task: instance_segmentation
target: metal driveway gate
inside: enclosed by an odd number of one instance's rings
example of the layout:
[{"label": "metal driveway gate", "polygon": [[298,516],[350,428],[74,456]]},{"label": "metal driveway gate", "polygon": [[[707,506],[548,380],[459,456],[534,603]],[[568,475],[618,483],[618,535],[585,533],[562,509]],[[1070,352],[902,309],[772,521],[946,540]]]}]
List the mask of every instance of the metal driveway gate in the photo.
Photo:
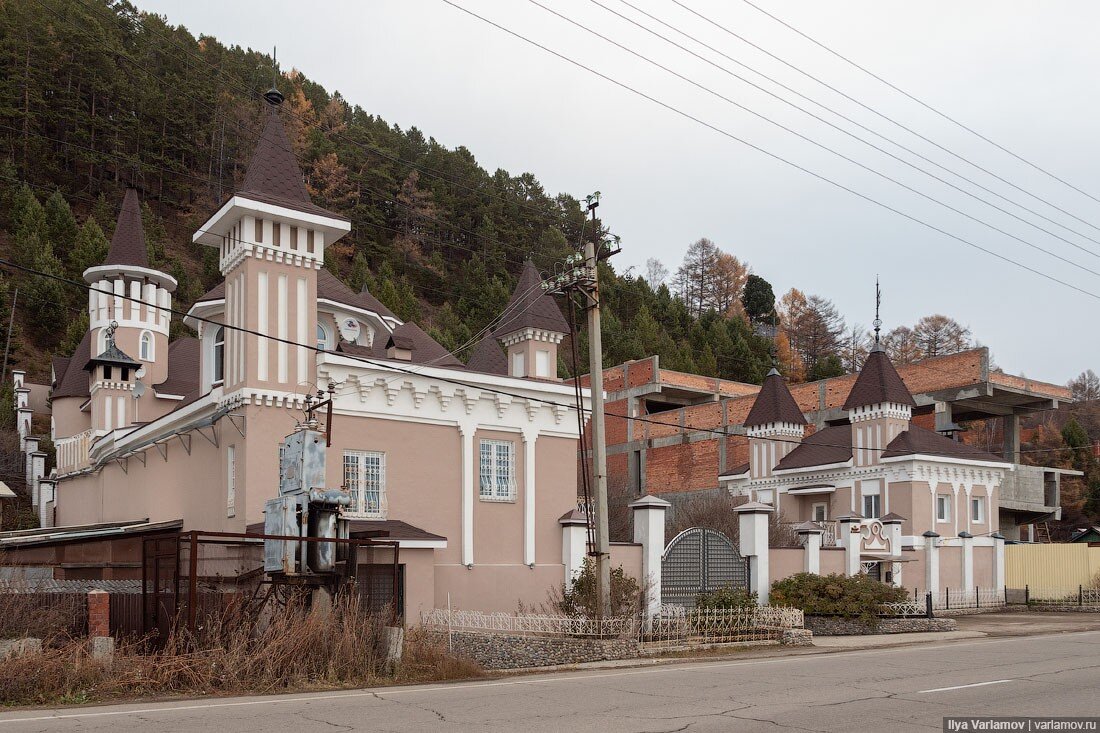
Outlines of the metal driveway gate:
[{"label": "metal driveway gate", "polygon": [[694,526],[680,533],[667,545],[662,558],[661,603],[694,607],[697,595],[702,592],[709,592],[722,587],[746,588],[748,580],[746,563],[730,540],[719,531]]}]

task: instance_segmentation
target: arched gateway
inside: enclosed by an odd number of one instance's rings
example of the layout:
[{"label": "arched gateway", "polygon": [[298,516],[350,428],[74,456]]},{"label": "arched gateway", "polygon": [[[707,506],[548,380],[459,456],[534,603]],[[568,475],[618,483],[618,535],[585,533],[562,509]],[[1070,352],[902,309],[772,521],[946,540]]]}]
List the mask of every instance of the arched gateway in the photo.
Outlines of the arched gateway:
[{"label": "arched gateway", "polygon": [[661,603],[694,607],[697,595],[702,592],[709,592],[722,587],[746,588],[748,580],[746,563],[730,539],[719,531],[698,527],[694,527],[683,531],[669,542],[662,557]]}]

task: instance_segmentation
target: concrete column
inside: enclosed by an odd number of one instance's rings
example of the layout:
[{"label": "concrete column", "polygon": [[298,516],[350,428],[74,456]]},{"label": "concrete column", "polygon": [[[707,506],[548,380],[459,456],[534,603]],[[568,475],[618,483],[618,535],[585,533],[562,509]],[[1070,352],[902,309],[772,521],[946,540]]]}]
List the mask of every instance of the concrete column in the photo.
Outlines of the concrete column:
[{"label": "concrete column", "polygon": [[40,507],[41,502],[40,497],[40,481],[45,474],[46,452],[37,450],[30,454],[31,460],[31,473],[29,477],[32,499],[32,506],[36,508]]},{"label": "concrete column", "polygon": [[1020,430],[1019,415],[1013,414],[1003,417],[1003,455],[1006,461],[1016,463],[1020,463]]},{"label": "concrete column", "polygon": [[965,593],[974,588],[973,537],[970,533],[965,531],[958,534],[961,542],[961,567],[962,589]]},{"label": "concrete column", "polygon": [[748,560],[749,568],[749,590],[757,594],[759,605],[767,605],[770,587],[769,561],[769,529],[770,515],[774,510],[771,506],[757,502],[750,502],[734,509],[739,517],[740,554]]},{"label": "concrete column", "polygon": [[953,406],[951,402],[941,402],[937,401],[934,405],[934,415],[935,423],[934,428],[937,432],[949,430],[954,427],[953,416]]},{"label": "concrete column", "polygon": [[54,509],[56,505],[56,480],[43,478],[39,482],[39,515],[40,527],[46,528],[54,526]]},{"label": "concrete column", "polygon": [[923,534],[925,540],[926,562],[926,576],[925,578],[926,590],[934,593],[939,591],[939,553],[938,542],[940,535],[932,531],[928,531]]},{"label": "concrete column", "polygon": [[805,522],[795,528],[797,534],[804,539],[804,572],[820,575],[820,558],[823,530],[820,526],[811,522]]},{"label": "concrete column", "polygon": [[859,574],[861,568],[860,561],[861,525],[863,517],[857,514],[847,514],[837,518],[839,535],[838,540],[845,549],[845,575],[852,576]]},{"label": "concrete column", "polygon": [[461,444],[462,466],[461,495],[462,539],[461,552],[461,562],[469,568],[473,566],[473,534],[474,528],[473,513],[475,488],[474,483],[475,478],[474,427],[460,424],[459,431]]},{"label": "concrete column", "polygon": [[12,370],[13,388],[18,389],[23,387],[25,380],[25,370],[17,369]]},{"label": "concrete column", "polygon": [[533,568],[535,564],[535,524],[536,492],[535,479],[536,475],[535,466],[535,446],[538,435],[536,431],[524,431],[523,435],[524,457],[524,563]]},{"label": "concrete column", "polygon": [[881,522],[884,530],[884,536],[889,540],[891,557],[901,557],[902,553],[902,524],[905,520],[905,518],[892,513],[881,518]]},{"label": "concrete column", "polygon": [[27,451],[26,442],[31,434],[31,424],[32,410],[28,407],[17,409],[17,428],[18,434],[21,440],[21,450]]},{"label": "concrete column", "polygon": [[15,405],[16,410],[29,407],[30,388],[23,386],[25,387],[18,387],[14,389]]},{"label": "concrete column", "polygon": [[991,536],[994,541],[994,554],[992,582],[992,586],[996,591],[1004,588],[1006,583],[1005,566],[1005,537],[999,533],[995,533]]},{"label": "concrete column", "polygon": [[88,635],[92,642],[92,657],[97,660],[107,662],[112,659],[114,651],[114,639],[110,633],[110,595],[105,591],[97,589],[89,591],[87,600],[88,616]]},{"label": "concrete column", "polygon": [[568,589],[582,570],[584,560],[587,554],[587,523],[585,515],[577,508],[560,517],[559,523],[562,527],[562,560],[564,567],[564,584]]},{"label": "concrete column", "polygon": [[642,545],[642,580],[646,594],[646,607],[648,615],[653,616],[660,612],[661,600],[661,577],[662,561],[665,544],[665,514],[671,503],[657,497],[647,495],[629,504],[629,508],[633,510],[633,541]]},{"label": "concrete column", "polygon": [[25,453],[24,460],[24,482],[27,487],[32,486],[33,464],[33,453],[38,452],[39,442],[38,438],[28,436],[22,442],[22,449]]}]

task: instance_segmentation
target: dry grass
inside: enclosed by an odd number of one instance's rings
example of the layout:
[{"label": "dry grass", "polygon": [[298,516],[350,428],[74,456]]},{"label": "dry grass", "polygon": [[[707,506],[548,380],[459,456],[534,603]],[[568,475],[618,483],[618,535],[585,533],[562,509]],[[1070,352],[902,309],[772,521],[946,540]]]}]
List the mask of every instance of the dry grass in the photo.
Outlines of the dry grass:
[{"label": "dry grass", "polygon": [[88,641],[73,639],[45,646],[42,652],[5,660],[0,666],[0,703],[8,705],[71,703],[150,696],[257,693],[464,678],[482,673],[476,663],[447,655],[446,648],[414,630],[406,639],[403,658],[391,675],[386,671],[382,638],[384,623],[352,601],[338,601],[329,614],[310,613],[302,603],[293,601],[256,619],[230,609],[218,616],[209,618],[194,638],[183,632],[173,634],[162,648],[153,651],[144,641],[121,641],[110,664],[92,658]]}]

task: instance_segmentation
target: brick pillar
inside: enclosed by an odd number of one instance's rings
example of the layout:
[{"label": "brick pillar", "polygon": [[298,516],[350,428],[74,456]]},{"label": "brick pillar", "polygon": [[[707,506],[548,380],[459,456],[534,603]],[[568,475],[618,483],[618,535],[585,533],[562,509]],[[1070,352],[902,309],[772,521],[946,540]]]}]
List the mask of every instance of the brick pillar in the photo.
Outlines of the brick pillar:
[{"label": "brick pillar", "polygon": [[110,636],[110,596],[108,592],[96,589],[88,592],[87,596],[88,616],[88,636],[92,638]]}]

